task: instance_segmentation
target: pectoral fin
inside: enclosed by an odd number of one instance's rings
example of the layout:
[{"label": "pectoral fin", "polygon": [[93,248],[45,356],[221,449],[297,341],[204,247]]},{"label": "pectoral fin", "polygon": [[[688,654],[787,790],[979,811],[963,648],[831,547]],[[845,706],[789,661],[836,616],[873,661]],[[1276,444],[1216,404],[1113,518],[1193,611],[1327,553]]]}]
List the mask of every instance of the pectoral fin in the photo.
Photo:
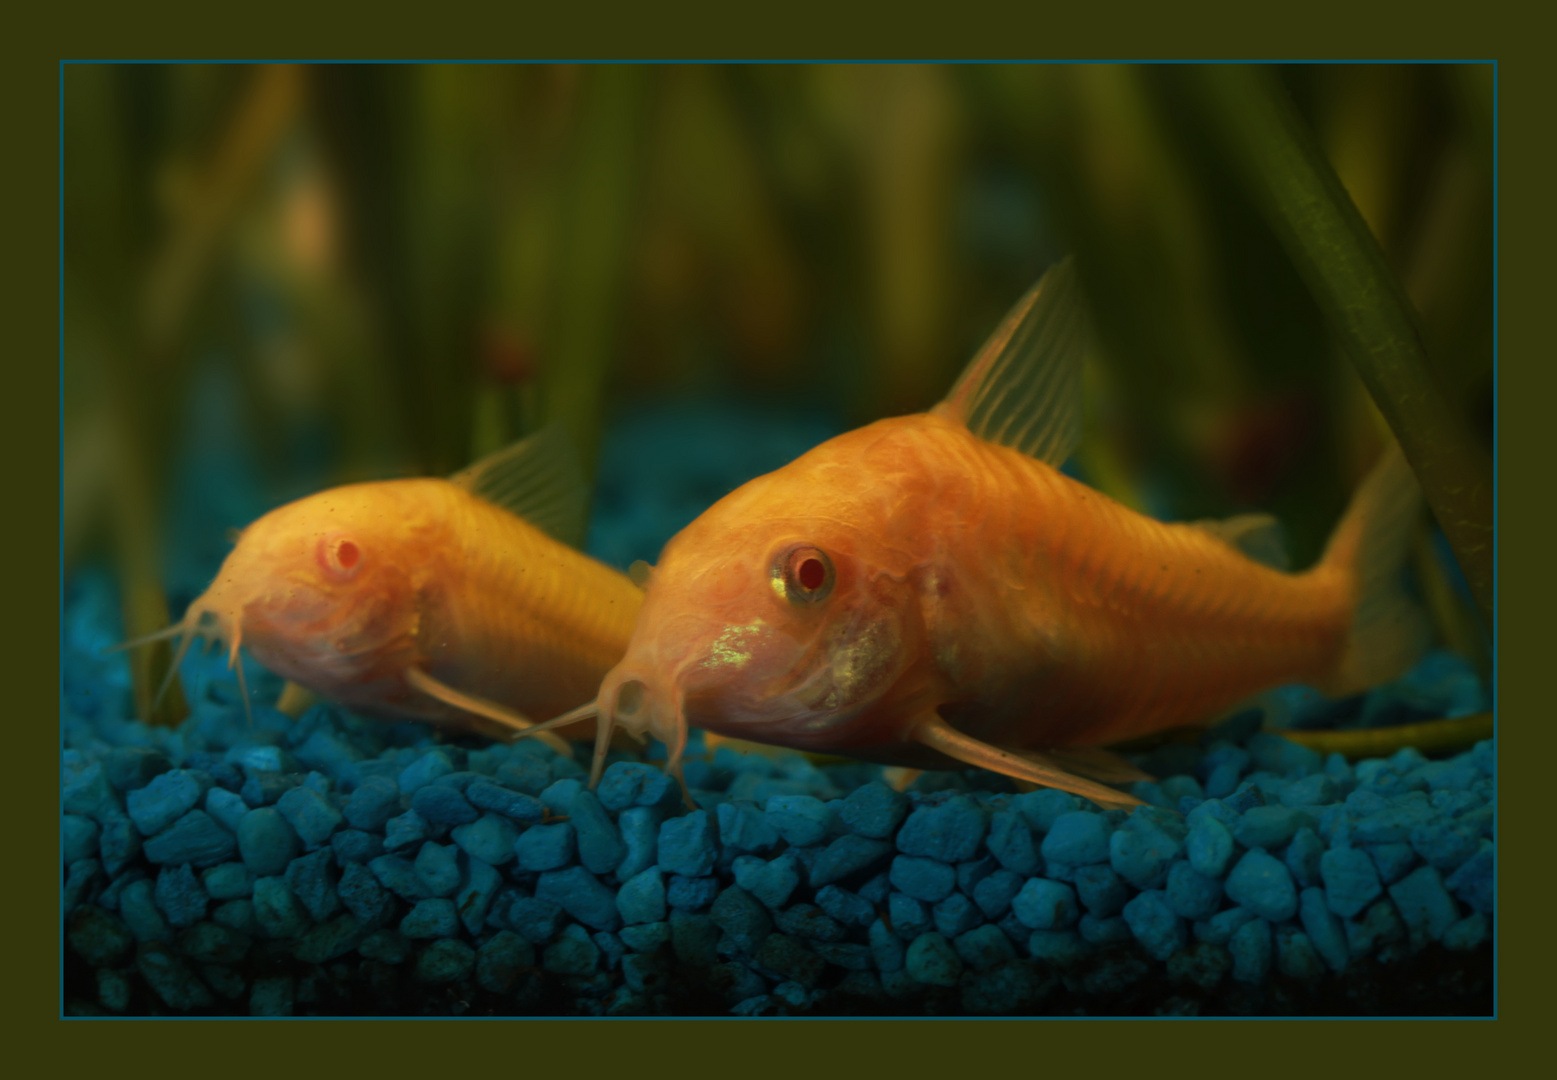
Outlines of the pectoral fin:
[{"label": "pectoral fin", "polygon": [[1142,804],[1141,800],[1112,788],[1077,776],[1038,754],[1026,751],[1019,755],[988,744],[958,731],[935,713],[916,721],[912,737],[922,744],[963,763],[1041,785],[1066,791],[1088,799],[1105,808],[1127,808]]},{"label": "pectoral fin", "polygon": [[[521,713],[489,700],[459,691],[441,682],[422,670],[413,667],[406,669],[405,677],[408,684],[417,690],[449,706],[495,722],[512,733],[526,732],[537,725]],[[560,754],[572,756],[572,748],[566,740],[549,732],[535,735]]]},{"label": "pectoral fin", "polygon": [[1140,781],[1150,781],[1155,782],[1157,778],[1141,769],[1119,754],[1101,748],[1089,747],[1072,747],[1061,749],[1048,749],[1042,756],[1058,766],[1076,774],[1108,784],[1128,784]]}]

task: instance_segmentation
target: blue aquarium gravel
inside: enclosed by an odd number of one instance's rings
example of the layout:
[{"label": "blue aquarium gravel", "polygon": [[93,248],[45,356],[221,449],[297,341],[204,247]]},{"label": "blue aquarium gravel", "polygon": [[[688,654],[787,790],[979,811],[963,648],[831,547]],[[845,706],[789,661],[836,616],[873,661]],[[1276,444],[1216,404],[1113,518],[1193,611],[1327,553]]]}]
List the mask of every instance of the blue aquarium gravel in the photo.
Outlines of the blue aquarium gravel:
[{"label": "blue aquarium gravel", "polygon": [[[280,685],[258,667],[245,668],[255,704],[252,724],[219,656],[185,661],[191,716],[177,729],[151,729],[128,718],[128,676],[99,653],[115,640],[110,579],[83,573],[68,589],[63,666],[60,850],[66,1011],[118,1015],[879,1015],[1490,1014],[1495,921],[1496,757],[1492,743],[1437,761],[1410,750],[1355,764],[1300,747],[1240,716],[1191,743],[1166,743],[1132,759],[1157,778],[1131,789],[1149,804],[1127,815],[1054,790],[1019,792],[1006,779],[977,771],[921,774],[905,792],[892,789],[879,766],[707,749],[693,732],[685,772],[700,807],[689,811],[660,765],[664,748],[612,753],[598,789],[587,789],[587,745],[564,758],[541,744],[442,738],[420,724],[374,722],[324,704],[291,721],[271,707]],[[1292,692],[1284,722],[1296,728],[1461,712],[1487,704],[1475,676],[1448,654],[1434,653],[1402,681],[1345,706]]]}]

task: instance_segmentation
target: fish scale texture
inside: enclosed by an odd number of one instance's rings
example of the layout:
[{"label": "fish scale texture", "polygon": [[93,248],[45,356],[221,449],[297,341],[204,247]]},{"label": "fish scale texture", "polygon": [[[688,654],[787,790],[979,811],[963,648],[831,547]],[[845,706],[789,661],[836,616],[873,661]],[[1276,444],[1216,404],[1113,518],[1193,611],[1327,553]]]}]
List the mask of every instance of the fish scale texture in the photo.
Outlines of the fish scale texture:
[{"label": "fish scale texture", "polygon": [[[261,707],[251,727],[215,675],[179,729],[154,729],[66,701],[63,724],[61,862],[67,1011],[129,1015],[546,1014],[587,1015],[1086,1014],[1488,1011],[1495,908],[1495,752],[1490,742],[1442,762],[1409,752],[1351,765],[1230,724],[1178,756],[1136,759],[1161,779],[1134,792],[1164,805],[1126,815],[1053,790],[1018,795],[1004,779],[979,772],[923,773],[905,793],[891,790],[878,767],[705,750],[697,733],[687,748],[698,812],[665,795],[658,746],[639,757],[614,751],[598,796],[587,795],[587,745],[570,761],[539,744],[443,743],[419,725],[372,722],[326,705],[292,721]],[[255,694],[276,691],[256,669]]]}]

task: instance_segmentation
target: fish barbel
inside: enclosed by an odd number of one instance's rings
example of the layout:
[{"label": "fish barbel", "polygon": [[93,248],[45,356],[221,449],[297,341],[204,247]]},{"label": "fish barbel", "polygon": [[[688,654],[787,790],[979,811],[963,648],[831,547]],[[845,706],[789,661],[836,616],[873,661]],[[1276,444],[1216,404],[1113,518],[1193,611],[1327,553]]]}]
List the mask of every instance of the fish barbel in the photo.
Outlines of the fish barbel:
[{"label": "fish barbel", "polygon": [[689,725],[758,742],[920,768],[978,766],[1117,806],[1138,801],[1084,777],[1128,780],[1131,767],[1096,748],[1155,731],[1205,720],[1258,692],[1294,680],[1345,694],[1403,672],[1425,643],[1425,621],[1399,588],[1399,569],[1420,508],[1420,494],[1399,450],[1391,448],[1358,491],[1319,564],[1305,573],[1285,573],[1245,554],[1265,547],[1274,519],[1247,516],[1222,523],[1168,524],[1145,517],[1058,471],[1079,437],[1080,369],[1090,330],[1070,262],[1053,269],[1008,316],[942,403],[929,413],[883,420],[833,439],[721,499],[665,545],[624,658],[605,678],[594,701],[565,717],[600,717],[593,777],[599,779],[609,732],[618,725],[662,739],[677,777]]},{"label": "fish barbel", "polygon": [[318,493],[271,511],[243,530],[208,591],[191,603],[181,623],[155,636],[183,635],[179,658],[197,634],[225,641],[234,664],[241,645],[271,671],[330,699],[378,716],[427,720],[506,737],[556,715],[596,689],[603,674],[622,657],[644,594],[629,578],[557,539],[582,533],[583,487],[560,430],[551,429],[514,445],[448,479],[424,478],[350,484]]}]

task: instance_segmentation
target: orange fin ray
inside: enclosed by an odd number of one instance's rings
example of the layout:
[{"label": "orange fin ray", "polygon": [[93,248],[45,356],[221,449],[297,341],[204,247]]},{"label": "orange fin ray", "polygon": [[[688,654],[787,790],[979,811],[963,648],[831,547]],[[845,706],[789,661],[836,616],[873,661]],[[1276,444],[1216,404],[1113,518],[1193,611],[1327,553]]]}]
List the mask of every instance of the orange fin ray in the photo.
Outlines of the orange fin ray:
[{"label": "orange fin ray", "polygon": [[924,745],[965,764],[1069,792],[1090,800],[1105,808],[1126,808],[1141,805],[1141,800],[1120,791],[1080,777],[1043,759],[1042,755],[1026,752],[1021,756],[988,744],[958,731],[939,716],[933,714],[916,721],[912,738]]},{"label": "orange fin ray", "polygon": [[[406,682],[415,689],[447,705],[493,721],[517,733],[528,735],[536,733],[539,726],[516,711],[492,701],[456,690],[417,667],[408,667],[405,673]],[[547,733],[541,740],[561,754],[571,756],[571,746],[559,736]]]},{"label": "orange fin ray", "polygon": [[[1081,776],[1108,784],[1125,784],[1143,781],[1155,782],[1157,778],[1141,769],[1116,752],[1096,747],[1069,747],[1057,749],[1050,748],[1041,755],[1057,766]],[[1025,756],[1025,750],[1016,752]]]}]

